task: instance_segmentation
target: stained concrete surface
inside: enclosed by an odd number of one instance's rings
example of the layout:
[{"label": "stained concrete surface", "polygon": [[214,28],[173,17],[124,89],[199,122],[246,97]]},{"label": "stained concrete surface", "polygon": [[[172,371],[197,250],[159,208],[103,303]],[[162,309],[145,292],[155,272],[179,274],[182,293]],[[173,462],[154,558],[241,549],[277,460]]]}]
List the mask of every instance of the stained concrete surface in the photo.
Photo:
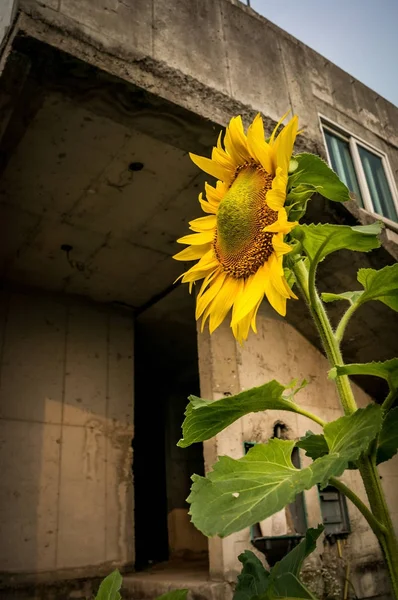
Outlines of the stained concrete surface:
[{"label": "stained concrete surface", "polygon": [[0,560],[3,583],[18,581],[18,574],[46,573],[97,565],[125,564],[134,561],[133,489],[131,474],[132,459],[131,442],[133,435],[133,323],[131,315],[70,298],[25,292],[2,293],[2,343],[0,409],[0,456],[2,479],[0,498]]}]

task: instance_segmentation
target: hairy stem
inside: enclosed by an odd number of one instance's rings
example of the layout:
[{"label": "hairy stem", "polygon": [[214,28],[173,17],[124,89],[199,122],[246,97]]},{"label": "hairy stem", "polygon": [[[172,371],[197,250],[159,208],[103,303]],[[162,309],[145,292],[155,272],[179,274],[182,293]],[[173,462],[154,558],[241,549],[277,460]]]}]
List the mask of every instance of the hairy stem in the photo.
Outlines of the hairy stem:
[{"label": "hairy stem", "polygon": [[297,405],[296,404],[295,412],[296,412],[308,418],[317,423],[322,427],[323,427],[328,423],[319,417],[301,407]]},{"label": "hairy stem", "polygon": [[340,344],[342,340],[348,323],[354,313],[358,307],[358,303],[351,303],[351,304],[344,314],[339,323],[335,333],[336,340]]},{"label": "hairy stem", "polygon": [[376,536],[386,533],[386,529],[384,525],[380,523],[369,509],[355,493],[346,485],[342,481],[332,476],[329,480],[330,484],[341,491],[358,509],[366,519]]},{"label": "hairy stem", "polygon": [[396,399],[398,394],[397,390],[390,390],[389,394],[387,396],[382,405],[382,408],[385,412],[386,413],[390,410]]},{"label": "hairy stem", "polygon": [[[315,272],[311,266],[310,270],[313,277],[309,278],[309,273],[303,261],[297,261],[293,268],[298,285],[305,298],[319,333],[327,356],[329,361],[332,366],[340,365],[344,364],[341,352],[325,310],[316,290],[314,282]],[[351,414],[356,411],[357,407],[351,388],[349,380],[346,375],[336,377],[336,384],[345,414]]]},{"label": "hairy stem", "polygon": [[[359,469],[362,477],[371,510],[370,512],[362,502],[360,507],[356,504],[366,519],[371,513],[372,517],[367,519],[378,539],[387,565],[395,598],[398,600],[398,544],[377,469],[376,464],[376,449],[374,443],[369,456],[363,456],[358,462]],[[344,365],[338,338],[334,333],[328,317],[315,287],[316,260],[313,261],[309,271],[302,260],[294,263],[293,268],[299,288],[305,299],[318,330],[331,366]],[[350,382],[347,376],[338,376],[335,381],[341,404],[346,415],[354,413],[357,409]],[[385,410],[390,408],[396,398],[390,393],[382,406]],[[352,311],[341,328],[340,335],[343,330]],[[365,508],[366,516],[361,508]],[[343,485],[337,479],[338,485]]]}]

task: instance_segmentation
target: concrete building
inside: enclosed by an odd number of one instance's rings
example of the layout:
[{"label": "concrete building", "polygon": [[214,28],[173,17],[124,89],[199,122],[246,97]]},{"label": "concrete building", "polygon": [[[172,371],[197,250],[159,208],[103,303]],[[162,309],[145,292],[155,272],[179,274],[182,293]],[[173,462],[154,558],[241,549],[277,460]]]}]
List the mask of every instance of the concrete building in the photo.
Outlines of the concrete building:
[{"label": "concrete building", "polygon": [[[192,299],[186,290],[172,284],[182,267],[170,258],[190,219],[200,215],[197,197],[205,179],[188,157],[187,152],[208,153],[219,131],[233,115],[242,114],[246,124],[260,110],[269,129],[289,107],[298,114],[305,131],[296,146],[326,156],[344,174],[360,200],[347,206],[332,206],[319,198],[311,204],[308,220],[369,224],[380,213],[386,222],[382,248],[365,256],[342,252],[321,264],[319,288],[337,291],[354,289],[358,267],[391,265],[397,258],[396,185],[398,177],[398,108],[237,0],[8,0],[1,5],[0,153],[1,249],[3,284],[1,296],[0,489],[0,567],[4,597],[89,597],[95,581],[116,566],[131,574],[125,576],[125,598],[151,598],[173,587],[191,587],[195,598],[228,598],[239,567],[237,555],[252,544],[249,529],[224,539],[205,539],[189,522],[186,502],[191,474],[211,467],[218,453],[242,457],[245,442],[265,441],[278,432],[295,439],[314,425],[292,413],[272,412],[247,416],[213,439],[185,450],[176,447],[188,393],[215,399],[275,378],[286,384],[295,377],[312,381],[301,393],[299,401],[325,419],[337,419],[341,413],[316,334],[301,302],[291,302],[287,318],[282,320],[264,304],[259,317],[259,334],[238,348],[226,323],[212,336],[196,333]],[[388,584],[376,540],[358,511],[349,503],[346,542],[337,543],[338,535],[324,540],[307,568],[307,578],[317,585],[319,597],[342,598],[345,577],[349,579],[348,598],[388,598]],[[384,360],[397,355],[396,316],[386,306],[372,303],[362,308],[349,327],[348,361]],[[397,527],[397,457],[379,469]],[[305,494],[301,507],[309,527],[322,521],[322,499],[314,488]],[[357,396],[362,406],[386,393],[380,381],[358,379]],[[268,522],[269,541],[290,532],[285,513]],[[344,476],[364,496],[357,472],[351,471]],[[377,171],[383,195],[373,188],[372,173]],[[333,319],[339,317],[341,307],[331,307]]]}]

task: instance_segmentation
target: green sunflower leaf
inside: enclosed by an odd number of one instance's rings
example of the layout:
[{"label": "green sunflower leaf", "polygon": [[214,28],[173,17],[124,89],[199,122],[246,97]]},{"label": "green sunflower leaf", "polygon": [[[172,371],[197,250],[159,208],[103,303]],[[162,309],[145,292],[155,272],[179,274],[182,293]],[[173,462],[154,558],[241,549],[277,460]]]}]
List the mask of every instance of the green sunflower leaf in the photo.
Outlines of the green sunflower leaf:
[{"label": "green sunflower leaf", "polygon": [[398,358],[394,358],[383,362],[357,363],[349,364],[340,366],[336,366],[329,371],[329,378],[334,380],[337,376],[344,375],[367,375],[374,376],[385,379],[388,383],[391,390],[398,390]]},{"label": "green sunflower leaf", "polygon": [[179,590],[174,590],[170,592],[168,592],[156,598],[158,599],[155,600],[186,600],[189,590],[187,589],[177,589]]},{"label": "green sunflower leaf", "polygon": [[95,600],[120,600],[121,596],[119,591],[122,585],[122,577],[119,571],[116,569],[106,577],[102,581],[98,590]]},{"label": "green sunflower leaf", "polygon": [[352,304],[356,303],[359,299],[363,292],[364,291],[355,291],[351,292],[344,292],[340,294],[328,293],[322,293],[321,296],[322,300],[326,303],[335,301],[344,300],[348,301]]},{"label": "green sunflower leaf", "polygon": [[310,466],[297,470],[292,463],[291,456],[295,441],[272,439],[266,444],[260,444],[253,446],[245,456],[237,460],[224,456],[220,457],[213,469],[206,477],[194,476],[190,495],[187,500],[191,505],[190,512],[194,525],[207,536],[219,535],[222,537],[241,530],[274,514],[293,501],[297,494],[317,484],[325,486],[331,476],[339,477],[347,467],[349,462],[357,460],[361,453],[366,450],[381,428],[381,408],[377,405],[370,405],[365,409],[360,409],[350,416],[346,416],[327,424],[323,430],[330,453],[316,459]]},{"label": "green sunflower leaf", "polygon": [[398,312],[398,262],[393,265],[385,267],[379,270],[369,269],[359,269],[357,277],[358,281],[363,285],[364,291],[360,299],[361,304],[367,301],[374,300],[378,300],[382,302],[392,309]]},{"label": "green sunflower leaf", "polygon": [[238,576],[237,583],[234,594],[233,600],[251,600],[260,595],[266,592],[270,573],[263,565],[253,552],[247,550],[239,555],[238,559],[243,565],[240,575]]},{"label": "green sunflower leaf", "polygon": [[299,576],[304,560],[315,550],[317,541],[324,530],[324,525],[320,525],[316,528],[312,528],[308,529],[303,540],[274,566],[271,571],[270,585],[280,577],[288,573]]},{"label": "green sunflower leaf", "polygon": [[283,599],[312,600],[316,600],[314,596],[302,582],[294,575],[290,573],[287,573],[278,581],[270,592],[260,597],[258,600],[275,600],[285,598]]},{"label": "green sunflower leaf", "polygon": [[315,434],[310,431],[307,431],[304,437],[300,438],[299,442],[296,442],[296,446],[306,451],[306,456],[308,456],[314,460],[328,453],[329,452],[329,448],[324,435],[322,434]]},{"label": "green sunflower leaf", "polygon": [[322,224],[299,225],[291,232],[291,236],[301,241],[303,247],[310,261],[320,262],[329,254],[338,250],[345,249],[356,251],[366,252],[371,250],[380,246],[380,242],[377,237],[380,233],[382,229],[382,224],[378,223],[364,226],[350,226]]},{"label": "green sunflower leaf", "polygon": [[274,598],[314,598],[298,578],[305,558],[315,550],[317,540],[325,528],[321,524],[317,529],[312,528],[307,530],[305,537],[302,541],[269,571],[265,568],[257,557],[251,551],[246,551],[238,557],[243,566],[241,573],[238,578],[233,600],[266,600]]},{"label": "green sunflower leaf", "polygon": [[[382,410],[380,406],[376,404],[371,404],[363,409],[359,409],[351,415],[342,417],[327,424],[324,428],[324,435],[329,448],[329,453],[335,453],[342,454],[350,460],[356,460],[363,450],[367,449],[370,443],[376,436],[381,429],[382,419]],[[360,452],[356,452],[360,446]]]},{"label": "green sunflower leaf", "polygon": [[293,188],[300,185],[313,186],[317,192],[326,198],[333,201],[342,202],[350,200],[350,194],[348,189],[344,183],[340,180],[338,176],[320,157],[313,154],[303,153],[294,156],[295,161],[297,161],[298,165],[292,176],[289,179],[289,183]]},{"label": "green sunflower leaf", "polygon": [[397,453],[398,447],[398,406],[389,411],[384,418],[378,441],[377,456],[377,465],[392,458]]},{"label": "green sunflower leaf", "polygon": [[253,412],[259,412],[269,409],[283,410],[300,413],[300,407],[289,398],[284,398],[283,393],[291,387],[285,386],[274,380],[268,383],[232,396],[213,401],[205,400],[195,396],[190,396],[188,405],[185,414],[185,419],[182,426],[183,437],[178,443],[178,447],[186,447],[196,442],[200,442],[209,439],[243,416]]}]

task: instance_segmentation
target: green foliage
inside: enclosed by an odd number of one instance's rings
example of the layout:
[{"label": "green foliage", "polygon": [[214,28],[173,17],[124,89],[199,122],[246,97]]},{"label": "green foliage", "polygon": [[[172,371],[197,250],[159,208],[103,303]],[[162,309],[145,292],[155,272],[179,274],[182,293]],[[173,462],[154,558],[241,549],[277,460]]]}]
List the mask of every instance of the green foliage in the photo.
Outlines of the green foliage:
[{"label": "green foliage", "polygon": [[370,443],[376,436],[380,430],[382,422],[382,411],[380,406],[375,404],[371,404],[363,409],[359,409],[351,415],[342,417],[327,424],[324,428],[324,435],[329,448],[329,453],[337,453],[344,456],[347,460],[355,460],[360,457],[361,452],[367,449]]},{"label": "green foliage", "polygon": [[294,155],[295,160],[299,164],[289,179],[289,186],[294,187],[303,186],[312,187],[313,190],[330,200],[340,202],[344,202],[350,200],[349,190],[336,174],[320,157],[313,154],[305,153]]},{"label": "green foliage", "polygon": [[291,386],[284,386],[273,379],[272,381],[259,387],[248,390],[236,395],[213,401],[204,400],[195,396],[188,397],[190,402],[185,413],[185,419],[182,426],[183,437],[177,444],[181,447],[186,447],[196,442],[200,442],[209,439],[241,417],[252,412],[258,412],[270,409],[284,410],[294,412],[300,412],[300,407],[289,399],[284,398],[283,393]]},{"label": "green foliage", "polygon": [[346,226],[323,224],[298,225],[291,233],[292,236],[300,241],[305,252],[311,262],[319,263],[329,254],[338,250],[345,249],[356,251],[366,252],[371,250],[380,246],[380,242],[377,237],[382,230],[382,226],[379,222],[374,224],[365,226]]},{"label": "green foliage", "polygon": [[239,559],[243,565],[242,571],[239,576],[233,600],[270,600],[274,598],[313,598],[312,594],[298,579],[304,560],[316,548],[316,542],[324,529],[322,525],[315,529],[308,530],[304,539],[268,572],[253,552],[247,551],[240,555]]},{"label": "green foliage", "polygon": [[329,372],[329,376],[332,380],[341,375],[367,375],[374,376],[385,379],[388,382],[390,390],[398,390],[398,358],[394,358],[383,362],[359,363],[348,364],[334,367]]},{"label": "green foliage", "polygon": [[329,452],[329,448],[324,435],[322,434],[315,434],[310,431],[307,431],[304,437],[300,438],[299,442],[296,442],[296,446],[306,451],[306,455],[315,460],[320,457],[323,456]]},{"label": "green foliage", "polygon": [[343,417],[326,425],[323,432],[330,453],[316,459],[310,466],[298,470],[292,465],[291,454],[296,442],[277,439],[272,439],[266,444],[257,444],[243,458],[236,460],[226,456],[220,457],[213,470],[205,477],[194,475],[191,493],[187,500],[191,505],[190,513],[195,526],[207,536],[219,535],[223,537],[260,521],[272,515],[294,500],[297,494],[319,483],[324,487],[331,476],[340,476],[347,467],[349,462],[357,460],[362,452],[366,450],[381,428],[381,408],[377,405],[370,405],[365,409],[361,409],[352,415]]},{"label": "green foliage", "polygon": [[315,187],[311,185],[310,186],[301,184],[293,188],[288,192],[286,200],[286,209],[289,216],[289,221],[299,221],[304,215],[306,211],[308,202],[315,192],[317,191]]},{"label": "green foliage", "polygon": [[361,304],[367,301],[374,300],[379,300],[394,310],[398,312],[398,263],[391,266],[387,266],[380,270],[368,269],[359,269],[357,278],[364,288],[364,291],[360,299]]},{"label": "green foliage", "polygon": [[266,592],[268,586],[268,582],[270,574],[253,552],[247,550],[239,555],[238,559],[242,563],[243,567],[241,572],[238,578],[233,600],[253,600],[262,594]]},{"label": "green foliage", "polygon": [[398,263],[391,266],[387,266],[379,270],[369,269],[359,269],[357,276],[359,283],[361,283],[364,289],[357,291],[348,291],[340,294],[326,293],[321,294],[324,302],[331,302],[337,300],[348,300],[352,304],[362,305],[366,302],[373,300],[377,300],[382,302],[393,310],[398,311]]},{"label": "green foliage", "polygon": [[322,293],[321,296],[323,301],[327,303],[340,300],[344,300],[348,301],[352,304],[356,303],[362,294],[362,291],[354,291],[352,292],[344,292],[340,294],[328,293]]},{"label": "green foliage", "polygon": [[391,410],[385,415],[378,440],[377,453],[377,465],[392,458],[396,454],[398,447],[398,407]]},{"label": "green foliage", "polygon": [[95,599],[96,600],[120,600],[121,596],[119,591],[121,587],[122,583],[122,576],[118,570],[115,570],[107,576],[101,583]]}]

